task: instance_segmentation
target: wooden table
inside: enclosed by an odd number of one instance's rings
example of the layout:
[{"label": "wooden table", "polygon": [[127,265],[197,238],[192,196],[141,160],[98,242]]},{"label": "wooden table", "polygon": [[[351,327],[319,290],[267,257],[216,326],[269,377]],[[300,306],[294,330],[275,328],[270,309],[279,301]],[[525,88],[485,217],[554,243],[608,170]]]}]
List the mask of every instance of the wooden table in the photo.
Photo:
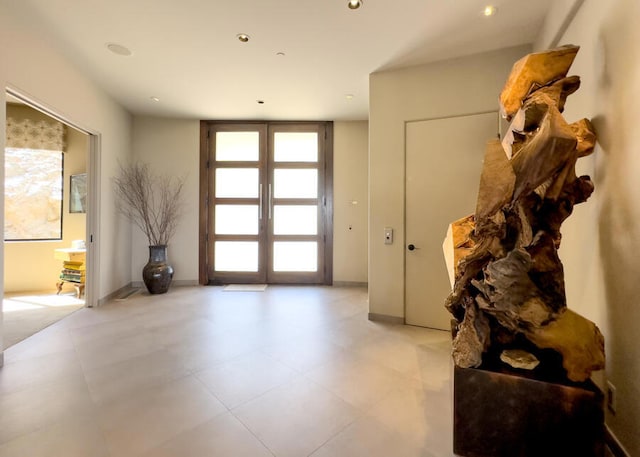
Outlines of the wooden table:
[{"label": "wooden table", "polygon": [[65,282],[73,285],[76,291],[76,297],[81,298],[84,292],[85,285],[86,249],[60,248],[54,250],[54,258],[58,259],[63,261],[63,266],[59,277],[60,281],[56,283],[57,291],[59,295]]}]

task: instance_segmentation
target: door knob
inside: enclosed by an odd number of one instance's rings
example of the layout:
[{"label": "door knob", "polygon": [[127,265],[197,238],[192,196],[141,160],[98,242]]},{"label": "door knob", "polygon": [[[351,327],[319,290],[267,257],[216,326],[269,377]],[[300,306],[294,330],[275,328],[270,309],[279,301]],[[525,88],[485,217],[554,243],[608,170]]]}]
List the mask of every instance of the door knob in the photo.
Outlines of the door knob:
[{"label": "door knob", "polygon": [[412,251],[416,249],[418,249],[415,245],[411,244],[410,244],[407,246],[408,250]]}]

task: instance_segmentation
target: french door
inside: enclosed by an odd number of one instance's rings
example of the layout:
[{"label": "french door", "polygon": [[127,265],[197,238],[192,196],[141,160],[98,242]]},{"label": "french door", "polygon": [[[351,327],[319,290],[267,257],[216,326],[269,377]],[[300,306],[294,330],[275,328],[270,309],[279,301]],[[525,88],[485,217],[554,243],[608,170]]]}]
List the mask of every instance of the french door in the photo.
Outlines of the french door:
[{"label": "french door", "polygon": [[204,122],[203,127],[206,131],[206,147],[202,147],[202,163],[206,158],[206,172],[201,174],[201,190],[203,205],[201,209],[201,251],[201,284],[253,283],[331,283],[331,236],[327,237],[331,232],[331,174],[328,170],[331,160],[331,123],[246,123]]}]

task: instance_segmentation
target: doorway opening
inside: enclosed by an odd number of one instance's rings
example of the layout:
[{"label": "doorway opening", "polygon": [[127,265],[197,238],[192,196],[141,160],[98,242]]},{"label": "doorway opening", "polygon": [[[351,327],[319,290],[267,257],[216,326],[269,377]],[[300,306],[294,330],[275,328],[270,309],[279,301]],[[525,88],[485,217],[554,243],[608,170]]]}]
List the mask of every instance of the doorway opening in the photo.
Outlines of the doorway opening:
[{"label": "doorway opening", "polygon": [[95,137],[50,113],[7,88],[6,118],[5,171],[4,256],[3,337],[5,349],[34,334],[84,306],[93,306],[94,294],[90,284],[95,282],[87,270],[94,254],[88,247],[93,239],[88,220],[96,215],[91,209],[90,196],[95,200],[88,186],[90,182],[90,166],[97,144]]},{"label": "doorway opening", "polygon": [[202,121],[201,126],[200,221],[200,284],[248,284],[253,283],[276,284],[288,283],[332,284],[332,122],[226,122]]}]

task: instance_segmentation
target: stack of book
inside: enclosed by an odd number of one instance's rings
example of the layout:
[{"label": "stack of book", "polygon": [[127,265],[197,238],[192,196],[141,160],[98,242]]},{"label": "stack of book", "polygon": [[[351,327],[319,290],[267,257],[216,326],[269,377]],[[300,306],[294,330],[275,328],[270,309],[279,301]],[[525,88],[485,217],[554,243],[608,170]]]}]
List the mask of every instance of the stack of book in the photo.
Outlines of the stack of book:
[{"label": "stack of book", "polygon": [[85,281],[85,266],[84,262],[78,261],[64,261],[63,265],[63,269],[60,274],[60,279],[67,282],[84,283]]}]

